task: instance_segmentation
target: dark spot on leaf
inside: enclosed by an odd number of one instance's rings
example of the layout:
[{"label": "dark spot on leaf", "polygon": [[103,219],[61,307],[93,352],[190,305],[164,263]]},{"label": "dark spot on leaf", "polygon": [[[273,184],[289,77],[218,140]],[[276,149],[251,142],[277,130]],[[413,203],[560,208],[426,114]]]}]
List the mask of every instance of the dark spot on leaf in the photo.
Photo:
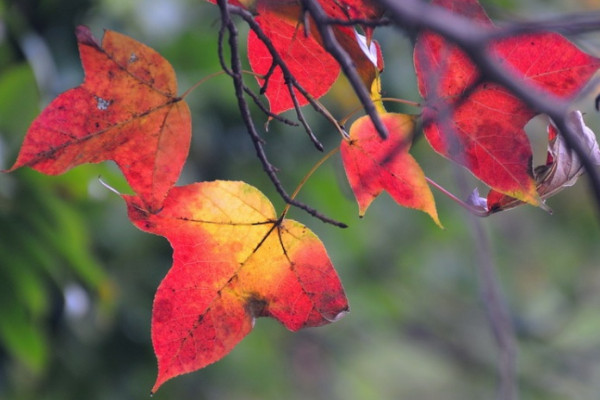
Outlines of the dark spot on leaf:
[{"label": "dark spot on leaf", "polygon": [[151,222],[150,223],[149,221],[144,224],[146,230],[147,229],[151,229],[155,227],[156,225],[155,223]]},{"label": "dark spot on leaf", "polygon": [[253,317],[259,317],[268,316],[268,303],[266,299],[255,293],[251,293],[248,297],[245,304],[245,308],[247,313]]}]

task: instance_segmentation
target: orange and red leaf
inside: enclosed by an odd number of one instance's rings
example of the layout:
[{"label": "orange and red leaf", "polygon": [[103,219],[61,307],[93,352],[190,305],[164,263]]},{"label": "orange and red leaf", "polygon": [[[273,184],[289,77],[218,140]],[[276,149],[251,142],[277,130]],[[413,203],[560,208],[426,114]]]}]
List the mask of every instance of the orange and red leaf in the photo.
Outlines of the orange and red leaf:
[{"label": "orange and red leaf", "polygon": [[396,202],[403,206],[417,209],[428,213],[435,222],[441,226],[437,213],[434,199],[423,172],[417,162],[409,153],[414,127],[414,117],[405,114],[383,113],[380,116],[389,133],[388,139],[382,139],[377,132],[368,116],[364,116],[355,121],[351,127],[349,140],[342,140],[341,153],[344,166],[349,182],[359,205],[359,213],[362,217],[372,201],[384,190],[388,192]]},{"label": "orange and red leaf", "polygon": [[170,64],[154,50],[128,37],[112,31],[107,31],[100,46],[87,27],[78,27],[77,38],[85,76],[83,84],[60,95],[48,105],[30,126],[17,159],[11,170],[26,166],[47,174],[59,174],[83,163],[94,163],[113,159],[119,166],[133,190],[141,197],[149,209],[159,209],[168,191],[178,178],[188,153],[191,135],[191,124],[189,108],[186,103],[176,96],[177,88],[175,74]]},{"label": "orange and red leaf", "polygon": [[242,182],[214,181],[173,188],[165,201],[163,209],[155,214],[148,212],[138,197],[126,196],[131,221],[142,230],[166,237],[173,248],[173,266],[158,288],[154,301],[152,321],[152,339],[159,366],[158,378],[152,390],[156,391],[165,381],[175,376],[199,369],[222,358],[252,329],[256,317],[268,316],[276,319],[292,330],[323,325],[338,319],[348,310],[348,304],[341,284],[322,243],[308,228],[292,220],[278,221],[273,207],[266,197],[255,188]]}]

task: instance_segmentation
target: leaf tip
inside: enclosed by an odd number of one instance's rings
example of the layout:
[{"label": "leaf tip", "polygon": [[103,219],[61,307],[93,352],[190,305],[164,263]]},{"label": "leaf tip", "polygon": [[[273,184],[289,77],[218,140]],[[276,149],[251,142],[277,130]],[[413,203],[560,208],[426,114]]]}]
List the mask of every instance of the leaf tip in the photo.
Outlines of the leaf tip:
[{"label": "leaf tip", "polygon": [[154,395],[162,384],[163,382],[164,384],[164,379],[161,379],[160,374],[157,378],[155,383],[150,392],[150,397],[153,397]]},{"label": "leaf tip", "polygon": [[546,211],[548,214],[553,215],[553,210],[544,202],[546,201],[542,201],[539,206],[542,210]]},{"label": "leaf tip", "polygon": [[437,213],[437,211],[433,212],[434,213],[428,212],[428,213],[435,223],[440,229],[445,230],[445,228],[441,222]]},{"label": "leaf tip", "polygon": [[83,25],[80,25],[76,27],[75,33],[78,43],[98,48],[101,48],[101,46],[93,35],[88,27]]},{"label": "leaf tip", "polygon": [[346,308],[342,310],[338,313],[332,317],[328,318],[326,318],[328,322],[332,323],[340,320],[348,314],[349,314],[350,310],[349,307],[346,307]]}]

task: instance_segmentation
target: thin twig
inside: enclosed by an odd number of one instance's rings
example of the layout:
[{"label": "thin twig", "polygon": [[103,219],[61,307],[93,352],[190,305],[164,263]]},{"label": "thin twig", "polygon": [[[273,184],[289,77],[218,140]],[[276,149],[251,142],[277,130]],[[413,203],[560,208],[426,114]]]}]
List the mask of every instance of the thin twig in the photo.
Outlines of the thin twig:
[{"label": "thin twig", "polygon": [[[298,185],[294,191],[291,196],[292,199],[296,198],[302,188],[306,183],[311,176],[316,172],[321,165],[339,151],[341,147],[337,146],[326,154],[307,172]],[[280,218],[283,218],[289,210],[290,206],[289,203],[283,210]]]},{"label": "thin twig", "polygon": [[[244,86],[242,72],[242,66],[237,43],[238,31],[231,18],[228,7],[227,0],[216,0],[221,13],[221,28],[219,37],[224,39],[224,30],[229,32],[228,42],[231,53],[230,55],[231,61],[230,67],[227,66],[223,54],[219,54],[219,59],[221,60],[223,68],[232,78],[241,116],[254,145],[258,157],[262,164],[265,171],[274,185],[277,191],[286,203],[290,204],[310,214],[324,222],[340,227],[347,227],[347,225],[338,221],[334,220],[323,215],[313,208],[306,205],[291,198],[287,193],[280,182],[275,169],[268,159],[263,147],[263,142],[254,124],[248,105],[244,96]],[[223,46],[219,42],[219,49],[222,50]]]},{"label": "thin twig", "polygon": [[483,26],[474,22],[468,18],[455,14],[444,8],[432,5],[419,0],[405,0],[401,1],[387,0],[375,0],[387,10],[391,19],[397,27],[414,32],[422,30],[430,30],[442,36],[461,48],[471,59],[485,79],[500,84],[520,99],[529,107],[539,113],[547,114],[555,123],[565,140],[566,145],[576,153],[588,175],[598,212],[600,212],[600,173],[575,133],[566,125],[566,116],[569,110],[570,102],[548,92],[537,88],[526,82],[515,72],[509,67],[498,62],[497,57],[490,52],[490,42],[501,32],[507,34],[508,27],[504,30],[490,26]]},{"label": "thin twig", "polygon": [[[229,5],[228,8],[231,13],[240,16],[263,43],[269,52],[273,61],[281,70],[283,78],[286,83],[290,84],[304,96],[314,109],[321,114],[335,126],[339,129],[338,123],[324,107],[314,99],[312,95],[299,83],[275,47],[271,40],[265,33],[249,11],[237,6]],[[297,97],[295,91],[288,86],[288,91],[293,102],[297,105]],[[301,107],[295,106],[297,114],[302,114]],[[310,136],[312,132],[307,132]],[[268,70],[271,71],[272,67]]]},{"label": "thin twig", "polygon": [[430,178],[425,176],[426,181],[452,200],[468,211],[472,214],[481,217],[485,217],[490,216],[488,212],[481,209],[473,206],[467,203],[456,196],[450,192],[442,186]]},{"label": "thin twig", "polygon": [[365,86],[358,73],[355,65],[352,59],[337,40],[330,26],[327,24],[328,16],[317,1],[313,0],[301,0],[303,6],[313,18],[321,36],[324,47],[337,61],[345,75],[348,79],[365,110],[371,119],[379,135],[383,138],[388,138],[388,132],[382,121],[370,96],[369,90]]},{"label": "thin twig", "polygon": [[244,90],[247,95],[249,95],[262,112],[271,118],[281,122],[287,125],[296,127],[300,125],[299,124],[284,117],[273,113],[263,104],[258,95],[251,90],[244,84]]},{"label": "thin twig", "polygon": [[297,118],[300,122],[304,128],[310,139],[317,149],[322,152],[324,148],[321,142],[317,138],[307,122],[301,110],[301,107],[296,96],[294,91],[293,84],[289,81],[287,81],[286,84],[288,88],[296,113]]},{"label": "thin twig", "polygon": [[[403,99],[387,97],[382,97],[377,101],[386,102],[391,102],[409,105],[414,107],[421,108],[422,106],[421,104],[413,101]],[[344,117],[338,122],[344,126],[350,118],[355,114],[364,108],[359,106],[351,111]]]}]

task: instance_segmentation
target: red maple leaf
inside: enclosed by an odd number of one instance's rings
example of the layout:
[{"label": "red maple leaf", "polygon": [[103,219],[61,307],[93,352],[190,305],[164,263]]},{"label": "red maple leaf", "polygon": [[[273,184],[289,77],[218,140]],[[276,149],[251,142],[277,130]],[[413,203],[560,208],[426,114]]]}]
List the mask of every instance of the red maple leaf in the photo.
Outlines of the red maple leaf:
[{"label": "red maple leaf", "polygon": [[368,116],[364,116],[355,121],[351,126],[349,140],[342,140],[341,149],[342,159],[347,176],[359,206],[359,213],[362,217],[372,201],[385,189],[400,205],[421,210],[428,213],[437,224],[441,226],[438,217],[433,196],[428,185],[423,172],[418,164],[408,152],[410,148],[414,126],[414,117],[405,114],[383,113],[379,116],[389,132],[389,137],[385,140],[380,137]]},{"label": "red maple leaf", "polygon": [[[536,113],[502,86],[488,82],[482,82],[471,88],[480,78],[479,72],[469,58],[458,48],[432,32],[423,32],[417,39],[414,57],[420,92],[427,102],[423,114],[424,118],[435,121],[425,127],[425,134],[429,142],[437,152],[465,166],[477,177],[497,191],[533,204],[539,203],[531,165],[532,155],[530,145],[523,128]],[[562,36],[555,33],[542,32],[517,36],[495,41],[490,48],[492,54],[503,64],[520,74],[526,84],[563,98],[571,98],[576,95],[600,66],[600,60],[584,53]],[[476,0],[434,0],[433,4],[442,6],[487,26],[494,26]],[[450,118],[439,119],[450,108]]]},{"label": "red maple leaf", "polygon": [[252,329],[256,317],[268,316],[277,319],[291,330],[323,325],[340,318],[349,309],[342,286],[323,245],[313,233],[300,223],[290,220],[278,221],[272,205],[265,196],[253,187],[242,182],[214,181],[173,188],[164,202],[164,207],[156,214],[148,212],[138,197],[124,195],[132,222],[142,230],[166,237],[173,247],[173,266],[158,288],[154,301],[152,317],[152,339],[159,366],[158,377],[152,391],[156,391],[161,384],[172,377],[199,369],[222,358]]},{"label": "red maple leaf", "polygon": [[183,100],[176,96],[177,88],[175,74],[170,64],[154,50],[128,37],[112,31],[106,31],[102,44],[97,43],[88,28],[80,26],[76,31],[85,77],[83,84],[60,95],[48,105],[30,126],[17,159],[10,171],[26,165],[46,174],[59,174],[83,163],[95,163],[107,160],[115,160],[132,188],[143,200],[149,209],[159,209],[168,191],[178,178],[188,153],[191,135],[191,124],[189,108]]}]

